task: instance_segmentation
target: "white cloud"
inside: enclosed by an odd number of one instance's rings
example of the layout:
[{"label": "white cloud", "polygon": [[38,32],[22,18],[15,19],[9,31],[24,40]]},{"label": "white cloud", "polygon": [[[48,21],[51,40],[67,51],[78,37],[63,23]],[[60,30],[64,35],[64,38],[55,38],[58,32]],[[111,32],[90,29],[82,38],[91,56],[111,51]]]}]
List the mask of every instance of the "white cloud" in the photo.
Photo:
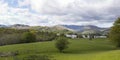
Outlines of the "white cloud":
[{"label": "white cloud", "polygon": [[30,0],[22,0],[24,1],[18,0],[19,7],[27,6],[30,5]]},{"label": "white cloud", "polygon": [[[109,26],[111,26],[116,17],[120,16],[120,11],[119,0],[16,0],[14,1],[18,1],[18,7],[14,7],[8,6],[8,3],[3,0],[0,0],[0,9],[1,7],[0,16],[0,24],[14,24],[19,23],[33,25],[48,25],[65,24],[71,24],[78,25],[89,24],[101,26],[101,23],[104,23],[104,25]],[[13,5],[15,4],[14,2]]]},{"label": "white cloud", "polygon": [[5,3],[3,3],[3,0],[1,0],[0,3],[0,14],[3,14],[7,12],[8,10],[8,5]]}]

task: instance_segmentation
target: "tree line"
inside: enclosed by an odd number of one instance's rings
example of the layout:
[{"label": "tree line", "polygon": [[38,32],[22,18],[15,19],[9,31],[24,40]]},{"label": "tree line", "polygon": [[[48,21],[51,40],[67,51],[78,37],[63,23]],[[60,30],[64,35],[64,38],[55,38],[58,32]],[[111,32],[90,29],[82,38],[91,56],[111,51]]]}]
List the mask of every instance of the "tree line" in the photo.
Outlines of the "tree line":
[{"label": "tree line", "polygon": [[25,29],[16,29],[4,28],[0,28],[0,43],[1,47],[3,45],[15,44],[24,43],[36,42],[43,41],[49,41],[53,40],[57,37],[55,33],[53,32],[46,32],[33,30]]}]

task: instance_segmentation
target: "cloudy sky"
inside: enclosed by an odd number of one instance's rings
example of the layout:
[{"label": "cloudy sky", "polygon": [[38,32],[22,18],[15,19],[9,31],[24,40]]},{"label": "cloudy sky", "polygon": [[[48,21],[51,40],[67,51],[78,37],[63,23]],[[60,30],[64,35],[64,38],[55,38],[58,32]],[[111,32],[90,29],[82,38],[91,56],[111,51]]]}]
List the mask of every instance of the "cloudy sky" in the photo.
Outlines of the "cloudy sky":
[{"label": "cloudy sky", "polygon": [[13,24],[20,24],[35,25],[49,26],[61,24],[74,25],[96,25],[102,27],[108,27],[112,26],[113,23],[118,16],[120,16],[120,4],[119,6],[120,0],[0,0],[0,24],[10,25]]}]

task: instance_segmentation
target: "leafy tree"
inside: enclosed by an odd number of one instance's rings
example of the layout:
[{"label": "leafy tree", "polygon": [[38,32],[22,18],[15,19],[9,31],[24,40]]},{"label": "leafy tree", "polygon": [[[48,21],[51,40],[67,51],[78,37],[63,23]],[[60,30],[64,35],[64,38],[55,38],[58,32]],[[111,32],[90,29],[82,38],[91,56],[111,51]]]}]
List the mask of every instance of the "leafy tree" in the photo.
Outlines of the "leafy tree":
[{"label": "leafy tree", "polygon": [[26,32],[24,33],[23,34],[22,39],[22,43],[26,43],[35,42],[36,40],[36,35],[30,32]]},{"label": "leafy tree", "polygon": [[0,45],[4,45],[15,44],[20,43],[21,39],[21,34],[16,34],[18,33],[14,34],[5,34],[2,36],[0,36]]},{"label": "leafy tree", "polygon": [[115,46],[120,47],[120,16],[115,22],[113,26],[112,28],[111,26],[110,36],[109,36],[111,41],[112,41],[117,45]]},{"label": "leafy tree", "polygon": [[40,31],[36,33],[37,41],[51,41],[55,39],[56,38],[56,34],[52,32],[43,32],[41,31],[40,33]]},{"label": "leafy tree", "polygon": [[57,49],[61,52],[63,52],[64,49],[68,48],[68,45],[69,43],[67,39],[63,37],[59,37],[56,42],[56,44],[55,44]]}]

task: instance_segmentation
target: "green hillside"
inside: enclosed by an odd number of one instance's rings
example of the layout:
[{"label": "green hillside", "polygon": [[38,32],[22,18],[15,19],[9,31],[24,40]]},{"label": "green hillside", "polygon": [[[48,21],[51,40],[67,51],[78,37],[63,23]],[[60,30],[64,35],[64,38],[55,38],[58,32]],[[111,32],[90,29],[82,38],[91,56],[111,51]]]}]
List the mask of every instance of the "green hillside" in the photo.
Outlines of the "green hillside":
[{"label": "green hillside", "polygon": [[[28,55],[33,54],[40,55],[38,54],[43,55],[47,55],[53,57],[50,59],[54,60],[52,59],[61,60],[120,60],[120,50],[116,49],[109,41],[110,40],[104,39],[95,39],[92,41],[90,41],[86,39],[73,39],[69,40],[70,42],[69,48],[64,51],[66,53],[59,53],[59,52],[55,47],[54,45],[55,41],[43,42],[32,43],[24,44],[9,45],[3,46],[0,47],[0,52],[13,52],[18,51],[19,53],[20,54],[16,57],[21,58]],[[1,57],[0,60],[13,60],[13,57]]]}]

